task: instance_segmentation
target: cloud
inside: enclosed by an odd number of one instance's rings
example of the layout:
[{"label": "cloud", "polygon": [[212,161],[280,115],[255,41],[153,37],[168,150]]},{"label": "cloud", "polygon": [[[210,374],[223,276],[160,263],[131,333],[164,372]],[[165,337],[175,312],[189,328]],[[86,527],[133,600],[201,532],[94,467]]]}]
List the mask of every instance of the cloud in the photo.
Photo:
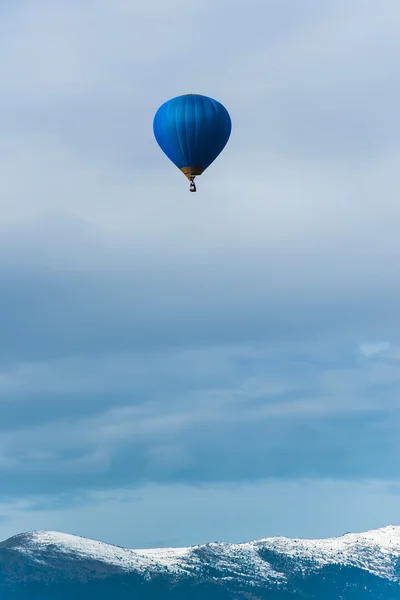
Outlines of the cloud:
[{"label": "cloud", "polygon": [[373,357],[377,355],[385,354],[389,350],[391,349],[392,345],[388,342],[373,342],[368,343],[366,342],[361,345],[359,349],[360,353],[367,358]]},{"label": "cloud", "polygon": [[141,486],[148,482],[164,484],[258,481],[267,478],[286,479],[332,477],[348,479],[380,478],[395,479],[397,470],[399,410],[398,405],[399,375],[390,377],[373,363],[344,360],[341,346],[333,358],[331,346],[302,343],[302,348],[289,346],[274,350],[273,345],[209,347],[151,352],[145,355],[105,356],[87,361],[55,361],[45,368],[39,364],[16,370],[6,381],[14,380],[14,386],[8,387],[1,406],[4,417],[0,433],[0,473],[7,481],[7,494],[15,498],[20,494],[64,494],[128,486]]}]

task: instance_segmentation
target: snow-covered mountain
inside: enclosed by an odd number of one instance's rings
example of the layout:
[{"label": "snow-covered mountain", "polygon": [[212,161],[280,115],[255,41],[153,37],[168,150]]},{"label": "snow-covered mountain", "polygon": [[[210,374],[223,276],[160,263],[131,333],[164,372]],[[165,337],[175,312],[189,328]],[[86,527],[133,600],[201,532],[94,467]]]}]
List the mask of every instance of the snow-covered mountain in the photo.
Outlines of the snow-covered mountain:
[{"label": "snow-covered mountain", "polygon": [[349,599],[376,598],[400,600],[400,527],[389,526],[384,528],[363,533],[349,533],[337,538],[317,540],[290,539],[281,537],[263,539],[239,544],[213,543],[187,548],[172,548],[149,550],[130,550],[80,537],[55,532],[39,531],[18,535],[0,543],[0,599],[71,598],[75,600],[106,597],[146,599],[167,597],[171,600],[184,598],[231,599],[255,600],[261,598],[288,599],[300,598]]}]

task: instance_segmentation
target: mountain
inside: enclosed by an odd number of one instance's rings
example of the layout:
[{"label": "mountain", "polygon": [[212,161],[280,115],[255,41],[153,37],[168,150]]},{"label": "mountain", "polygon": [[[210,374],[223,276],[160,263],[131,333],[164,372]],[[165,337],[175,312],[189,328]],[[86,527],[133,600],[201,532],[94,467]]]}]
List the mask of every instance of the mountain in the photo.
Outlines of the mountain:
[{"label": "mountain", "polygon": [[290,539],[281,537],[269,538],[240,544],[214,543],[187,548],[172,548],[149,550],[131,550],[71,535],[47,531],[37,531],[18,535],[0,543],[0,600],[87,600],[124,599],[147,600],[165,599],[172,600],[299,600],[400,600],[400,527],[389,526],[384,528],[357,534],[349,533],[337,538],[317,540]]}]

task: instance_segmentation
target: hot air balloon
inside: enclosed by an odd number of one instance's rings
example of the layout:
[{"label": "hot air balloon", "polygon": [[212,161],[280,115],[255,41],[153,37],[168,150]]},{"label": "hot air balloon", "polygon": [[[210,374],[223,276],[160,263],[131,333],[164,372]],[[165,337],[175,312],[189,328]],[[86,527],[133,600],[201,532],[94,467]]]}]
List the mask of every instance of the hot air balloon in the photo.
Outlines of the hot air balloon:
[{"label": "hot air balloon", "polygon": [[153,130],[157,142],[166,155],[184,174],[190,180],[190,191],[195,192],[196,188],[194,181],[195,177],[202,174],[219,155],[227,143],[231,133],[231,119],[227,110],[220,102],[207,96],[196,94],[188,94],[173,98],[161,105],[155,115],[153,123]]}]

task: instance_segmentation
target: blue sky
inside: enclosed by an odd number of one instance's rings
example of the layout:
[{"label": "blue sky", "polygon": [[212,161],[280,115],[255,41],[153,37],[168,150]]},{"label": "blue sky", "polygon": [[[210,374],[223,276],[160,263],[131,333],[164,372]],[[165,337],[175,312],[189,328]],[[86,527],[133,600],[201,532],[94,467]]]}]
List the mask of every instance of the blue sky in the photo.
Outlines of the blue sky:
[{"label": "blue sky", "polygon": [[[0,110],[2,174],[0,184],[0,539],[35,528],[65,531],[132,547],[193,544],[217,540],[238,541],[272,535],[318,537],[400,523],[400,310],[399,106],[400,10],[397,0],[375,1],[250,0],[246,6],[219,0],[188,5],[185,0],[150,0],[142,6],[130,1],[17,0],[0,8],[1,93]],[[165,159],[153,138],[152,118],[159,105],[172,96],[190,92],[204,93],[222,101],[232,115],[233,129],[229,145],[198,183],[198,192],[193,198],[182,175]]]}]

